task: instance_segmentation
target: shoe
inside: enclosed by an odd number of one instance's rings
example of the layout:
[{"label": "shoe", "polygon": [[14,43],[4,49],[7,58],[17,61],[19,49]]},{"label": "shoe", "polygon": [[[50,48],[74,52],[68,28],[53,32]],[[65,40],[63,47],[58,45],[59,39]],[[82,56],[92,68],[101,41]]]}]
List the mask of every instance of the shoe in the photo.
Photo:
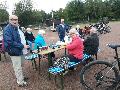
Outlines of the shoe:
[{"label": "shoe", "polygon": [[24,81],[28,81],[29,78],[28,77],[24,77]]},{"label": "shoe", "polygon": [[18,84],[18,87],[24,87],[28,86],[27,82],[24,81],[20,84]]},{"label": "shoe", "polygon": [[69,71],[63,71],[63,75],[66,75],[68,72]]},{"label": "shoe", "polygon": [[74,71],[78,69],[76,67],[72,67],[67,69],[71,70],[69,71]]}]

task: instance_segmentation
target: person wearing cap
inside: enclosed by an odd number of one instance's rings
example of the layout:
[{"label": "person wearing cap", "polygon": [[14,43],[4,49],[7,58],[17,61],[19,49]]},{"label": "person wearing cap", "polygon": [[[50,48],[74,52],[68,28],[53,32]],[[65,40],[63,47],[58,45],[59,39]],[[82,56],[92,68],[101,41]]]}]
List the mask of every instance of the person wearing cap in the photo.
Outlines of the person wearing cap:
[{"label": "person wearing cap", "polygon": [[22,69],[22,64],[24,63],[22,63],[24,59],[24,54],[27,54],[27,48],[29,48],[29,45],[26,45],[25,37],[23,32],[18,28],[19,24],[18,23],[18,17],[16,15],[13,15],[9,16],[9,24],[4,28],[3,35],[4,46],[6,53],[7,51],[10,56],[12,63],[15,74],[17,81],[18,86],[26,86],[27,84],[26,80],[25,82],[25,77],[24,77]]},{"label": "person wearing cap", "polygon": [[27,28],[25,33],[24,33],[27,44],[30,46],[30,52],[32,52],[33,48],[32,49],[32,45],[34,42],[35,38],[32,32],[32,29],[31,28]]},{"label": "person wearing cap", "polygon": [[84,41],[84,52],[88,54],[93,55],[97,54],[98,49],[99,45],[99,37],[98,37],[96,28],[92,27],[90,30],[90,34]]},{"label": "person wearing cap", "polygon": [[61,24],[58,25],[57,30],[60,41],[64,42],[64,39],[66,31],[68,28],[66,24],[64,23],[64,19],[61,19]]},{"label": "person wearing cap", "polygon": [[[68,49],[68,53],[69,55],[68,56],[71,62],[76,62],[76,63],[81,61],[83,57],[83,52],[84,48],[82,39],[78,36],[78,33],[75,28],[74,28],[70,30],[69,33],[69,34],[72,39],[72,41],[68,44],[66,46],[67,51]],[[70,68],[73,69],[73,68],[74,67]]]}]

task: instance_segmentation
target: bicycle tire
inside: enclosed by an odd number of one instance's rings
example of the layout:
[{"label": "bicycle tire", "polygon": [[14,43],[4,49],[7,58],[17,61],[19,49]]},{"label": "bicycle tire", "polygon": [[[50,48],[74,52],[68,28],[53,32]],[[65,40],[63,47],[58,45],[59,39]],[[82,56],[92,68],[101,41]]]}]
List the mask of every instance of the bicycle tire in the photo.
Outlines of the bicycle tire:
[{"label": "bicycle tire", "polygon": [[[87,88],[87,90],[107,90],[105,89],[109,90],[106,88],[109,88],[109,86],[112,86],[115,81],[116,77],[118,77],[119,73],[117,68],[116,67],[112,67],[114,66],[110,63],[103,61],[97,61],[99,60],[88,63],[86,66],[83,67],[80,73],[80,82],[83,86]],[[110,80],[108,85],[105,85],[108,83],[106,80],[104,81],[105,78],[111,80],[109,79],[113,80],[111,82]],[[106,75],[106,72],[110,72],[110,73],[107,73]],[[100,68],[99,66],[100,64],[101,66]],[[104,68],[101,67],[105,66]],[[111,73],[110,70],[111,72],[112,70],[112,75]],[[98,70],[99,69],[101,70]],[[105,74],[105,77],[104,75]]]}]

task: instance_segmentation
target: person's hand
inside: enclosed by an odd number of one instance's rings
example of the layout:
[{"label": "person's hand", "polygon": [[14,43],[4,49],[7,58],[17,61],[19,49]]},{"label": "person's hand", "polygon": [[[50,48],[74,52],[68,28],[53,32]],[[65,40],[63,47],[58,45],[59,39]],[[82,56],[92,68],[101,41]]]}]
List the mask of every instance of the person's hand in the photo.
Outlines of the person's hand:
[{"label": "person's hand", "polygon": [[66,43],[62,44],[65,46],[68,44]]},{"label": "person's hand", "polygon": [[29,45],[24,45],[24,48],[29,48]]},{"label": "person's hand", "polygon": [[81,40],[84,42],[84,39]]}]

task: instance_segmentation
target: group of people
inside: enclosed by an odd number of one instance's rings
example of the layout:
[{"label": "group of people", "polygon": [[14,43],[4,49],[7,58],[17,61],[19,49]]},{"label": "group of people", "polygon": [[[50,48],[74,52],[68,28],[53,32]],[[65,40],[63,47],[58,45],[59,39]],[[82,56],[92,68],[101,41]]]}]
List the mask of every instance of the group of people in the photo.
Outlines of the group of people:
[{"label": "group of people", "polygon": [[[47,46],[47,45],[44,38],[45,31],[44,30],[40,30],[39,29],[38,34],[35,38],[34,36],[31,28],[27,28],[25,33],[24,33],[17,27],[19,26],[18,21],[18,17],[16,15],[12,15],[10,16],[9,17],[9,23],[4,29],[3,34],[4,46],[6,51],[10,56],[12,61],[13,67],[17,81],[17,84],[20,86],[25,86],[27,85],[26,78],[23,74],[22,67],[22,63],[24,59],[24,55],[27,54],[29,48],[31,53],[33,49],[34,50],[37,49],[37,46]],[[77,30],[73,28],[72,30],[71,28],[69,32],[67,32],[69,37],[71,38],[71,42],[65,44],[68,51],[68,56],[70,60],[70,61],[77,62],[81,61],[83,57],[83,53],[85,52],[89,54],[92,54],[97,53],[98,48],[99,44],[99,38],[97,36],[95,29],[91,29],[91,34],[87,39],[83,40],[78,34]],[[66,25],[64,23],[64,19],[61,19],[61,23],[58,27],[57,29],[60,40],[61,41],[65,42],[64,38],[66,34]],[[54,52],[50,54],[54,56],[52,57],[55,57]],[[34,47],[33,47],[32,43],[33,44],[34,42]],[[74,69],[74,66],[73,68],[70,69]],[[94,51],[91,50],[93,49]],[[95,53],[90,53],[93,52]],[[92,48],[89,48],[90,47]]]}]

